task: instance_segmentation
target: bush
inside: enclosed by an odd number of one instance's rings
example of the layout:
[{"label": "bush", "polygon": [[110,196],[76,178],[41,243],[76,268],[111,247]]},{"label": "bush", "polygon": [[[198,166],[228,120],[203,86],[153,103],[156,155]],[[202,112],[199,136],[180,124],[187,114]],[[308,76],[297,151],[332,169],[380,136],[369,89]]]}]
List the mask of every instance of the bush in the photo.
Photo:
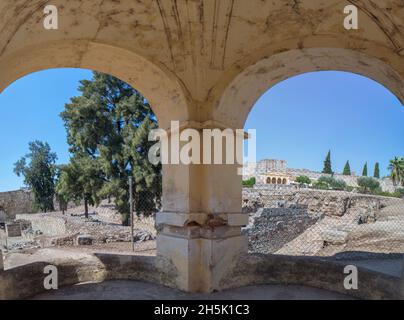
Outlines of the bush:
[{"label": "bush", "polygon": [[300,176],[298,177],[297,177],[295,181],[300,184],[303,185],[305,184],[310,185],[311,183],[311,179],[309,177],[305,176]]},{"label": "bush", "polygon": [[356,188],[352,186],[347,186],[346,189],[346,191],[351,192]]},{"label": "bush", "polygon": [[331,184],[331,188],[334,190],[339,190],[341,191],[346,190],[347,186],[346,182],[342,180],[338,179],[334,179],[336,180]]},{"label": "bush", "polygon": [[250,188],[254,186],[256,183],[256,178],[254,177],[251,178],[247,180],[243,180],[242,183],[242,185],[245,187],[250,187]]},{"label": "bush", "polygon": [[404,188],[399,188],[393,193],[399,198],[403,198],[404,196]]},{"label": "bush", "polygon": [[315,188],[325,190],[339,190],[341,191],[346,189],[347,187],[345,181],[338,179],[333,178],[335,177],[321,176],[314,185]]},{"label": "bush", "polygon": [[358,182],[360,192],[365,193],[381,193],[380,184],[376,179],[369,177],[361,177],[357,179],[357,184]]},{"label": "bush", "polygon": [[400,188],[393,192],[388,192],[384,191],[384,192],[380,189],[382,188],[379,188],[373,193],[382,196],[388,197],[403,198],[404,196],[404,188]]}]

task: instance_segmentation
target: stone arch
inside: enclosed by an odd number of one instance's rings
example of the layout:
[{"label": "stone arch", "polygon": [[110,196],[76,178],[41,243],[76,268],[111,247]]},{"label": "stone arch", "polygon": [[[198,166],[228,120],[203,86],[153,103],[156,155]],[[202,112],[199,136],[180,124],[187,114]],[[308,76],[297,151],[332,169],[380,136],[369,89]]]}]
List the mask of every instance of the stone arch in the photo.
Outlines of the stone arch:
[{"label": "stone arch", "polygon": [[236,128],[243,128],[245,122],[251,109],[260,96],[276,84],[289,78],[300,74],[317,71],[344,71],[359,74],[374,80],[383,85],[394,94],[404,104],[404,80],[400,73],[385,62],[372,56],[348,49],[334,48],[310,48],[308,49],[295,49],[282,52],[260,60],[245,69],[235,77],[229,85],[224,90],[216,106],[213,111],[213,118],[218,121],[229,125]]},{"label": "stone arch", "polygon": [[283,178],[282,183],[284,185],[288,184],[287,183],[287,179],[285,178]]},{"label": "stone arch", "polygon": [[59,41],[27,47],[0,59],[0,92],[13,82],[26,75],[43,70],[57,68],[80,68],[103,72],[115,76],[129,84],[144,95],[149,101],[158,119],[160,127],[165,128],[169,127],[171,120],[184,121],[188,119],[188,103],[185,91],[176,78],[169,71],[130,51],[113,46],[97,43],[77,40],[75,41]]},{"label": "stone arch", "polygon": [[272,184],[276,184],[276,178],[274,176],[272,179]]},{"label": "stone arch", "polygon": [[268,184],[271,184],[271,177],[268,177],[266,180],[267,185]]},{"label": "stone arch", "polygon": [[282,179],[280,178],[277,179],[277,184],[280,184],[278,185],[282,184]]}]

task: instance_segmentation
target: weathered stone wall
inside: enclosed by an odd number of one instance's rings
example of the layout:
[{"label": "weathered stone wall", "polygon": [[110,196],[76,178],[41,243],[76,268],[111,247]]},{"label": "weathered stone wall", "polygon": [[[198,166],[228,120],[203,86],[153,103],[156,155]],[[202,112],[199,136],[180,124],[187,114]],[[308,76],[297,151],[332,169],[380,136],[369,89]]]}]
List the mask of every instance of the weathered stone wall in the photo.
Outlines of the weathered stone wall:
[{"label": "weathered stone wall", "polygon": [[31,226],[34,231],[41,231],[43,235],[48,236],[56,236],[65,235],[67,232],[66,227],[66,223],[65,219],[56,216],[52,216],[45,214],[17,214],[15,219],[22,220],[26,220],[31,222]]},{"label": "weathered stone wall", "polygon": [[271,253],[275,252],[294,239],[315,223],[322,217],[320,214],[316,215],[308,215],[306,208],[261,208],[251,218],[251,222],[248,227],[244,229],[244,233],[249,237],[249,251],[263,253]]},{"label": "weathered stone wall", "polygon": [[389,198],[354,194],[348,192],[304,190],[296,190],[288,188],[276,189],[245,189],[243,191],[243,211],[250,213],[249,225],[243,231],[249,238],[249,252],[270,253],[276,252],[302,234],[315,224],[324,218],[339,219],[344,216],[359,220],[349,223],[366,223],[374,220],[377,213],[391,201]]},{"label": "weathered stone wall", "polygon": [[31,192],[26,190],[16,190],[18,191],[0,192],[0,211],[3,211],[5,213],[6,219],[14,219],[17,213],[32,213],[36,212],[33,203],[33,196]]},{"label": "weathered stone wall", "polygon": [[302,206],[306,206],[308,214],[315,214],[320,213],[329,216],[341,216],[352,210],[366,211],[380,209],[390,199],[385,197],[373,196],[347,192],[341,191],[330,191],[306,189],[299,189],[287,188],[277,189],[243,188],[243,211],[248,213],[255,212],[260,208],[292,207],[297,205]]}]

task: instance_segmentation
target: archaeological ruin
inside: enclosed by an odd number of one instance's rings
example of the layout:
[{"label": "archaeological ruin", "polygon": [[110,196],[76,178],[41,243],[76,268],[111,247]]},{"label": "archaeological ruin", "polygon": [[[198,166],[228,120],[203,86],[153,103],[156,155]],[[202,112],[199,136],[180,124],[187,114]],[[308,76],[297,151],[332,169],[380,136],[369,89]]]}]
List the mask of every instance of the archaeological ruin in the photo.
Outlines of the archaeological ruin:
[{"label": "archaeological ruin", "polygon": [[[0,91],[5,90],[11,83],[33,72],[55,68],[82,68],[108,73],[121,79],[140,91],[150,103],[162,129],[169,129],[171,121],[180,121],[180,129],[242,129],[255,102],[267,90],[284,80],[303,73],[328,70],[345,71],[363,75],[383,85],[404,104],[404,7],[402,0],[331,0],[325,1],[245,0],[118,0],[55,0],[51,2],[58,10],[58,28],[50,29],[44,27],[44,8],[49,1],[31,0],[0,1]],[[156,255],[139,255],[89,252],[80,249],[56,255],[51,247],[43,249],[37,259],[25,264],[9,266],[0,249],[0,299],[24,299],[43,293],[44,267],[50,264],[58,267],[60,288],[89,281],[98,282],[113,280],[141,280],[186,291],[207,293],[250,285],[275,284],[310,286],[366,299],[399,299],[403,297],[401,285],[402,259],[393,255],[402,252],[404,229],[396,228],[386,235],[383,230],[394,221],[401,221],[401,199],[371,198],[370,204],[363,204],[363,197],[324,191],[316,195],[288,189],[272,200],[270,190],[242,189],[241,165],[195,164],[163,164],[162,210],[155,215],[157,234],[151,233],[156,239]],[[389,244],[376,258],[381,259],[387,256],[401,265],[385,271],[355,256],[338,256],[341,251],[362,250],[365,242],[373,233]],[[28,220],[39,229],[49,229],[58,234],[77,228],[80,217],[59,215],[54,217],[22,216],[16,219]],[[357,264],[363,286],[348,292],[343,286],[344,266],[351,263]],[[0,195],[0,206],[4,215],[15,215],[17,206],[24,206],[25,194],[21,191],[15,201]],[[288,185],[294,179],[281,163],[282,168],[276,175],[266,174],[262,184]],[[357,30],[344,28],[346,5],[357,6],[359,26]],[[85,230],[80,232],[80,237],[62,239],[67,243],[101,241]],[[96,225],[105,239],[110,239],[110,222],[89,220],[85,223]],[[264,236],[282,235],[282,239],[263,251]],[[30,208],[19,208],[18,213],[30,214]],[[128,229],[120,229],[122,239],[128,236]],[[316,227],[320,232],[306,233]]]}]

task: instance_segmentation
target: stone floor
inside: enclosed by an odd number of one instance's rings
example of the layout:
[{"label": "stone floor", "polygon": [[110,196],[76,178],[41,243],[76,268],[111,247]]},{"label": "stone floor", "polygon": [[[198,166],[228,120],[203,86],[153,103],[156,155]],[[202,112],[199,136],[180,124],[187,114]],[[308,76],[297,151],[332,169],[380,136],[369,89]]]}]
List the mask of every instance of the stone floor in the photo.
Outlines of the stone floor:
[{"label": "stone floor", "polygon": [[144,282],[134,281],[108,281],[100,283],[86,283],[60,289],[33,297],[34,300],[126,300],[191,300],[195,299],[210,300],[350,300],[354,298],[348,296],[314,288],[299,286],[269,285],[253,286],[245,287],[207,294],[191,294],[159,285]]}]

